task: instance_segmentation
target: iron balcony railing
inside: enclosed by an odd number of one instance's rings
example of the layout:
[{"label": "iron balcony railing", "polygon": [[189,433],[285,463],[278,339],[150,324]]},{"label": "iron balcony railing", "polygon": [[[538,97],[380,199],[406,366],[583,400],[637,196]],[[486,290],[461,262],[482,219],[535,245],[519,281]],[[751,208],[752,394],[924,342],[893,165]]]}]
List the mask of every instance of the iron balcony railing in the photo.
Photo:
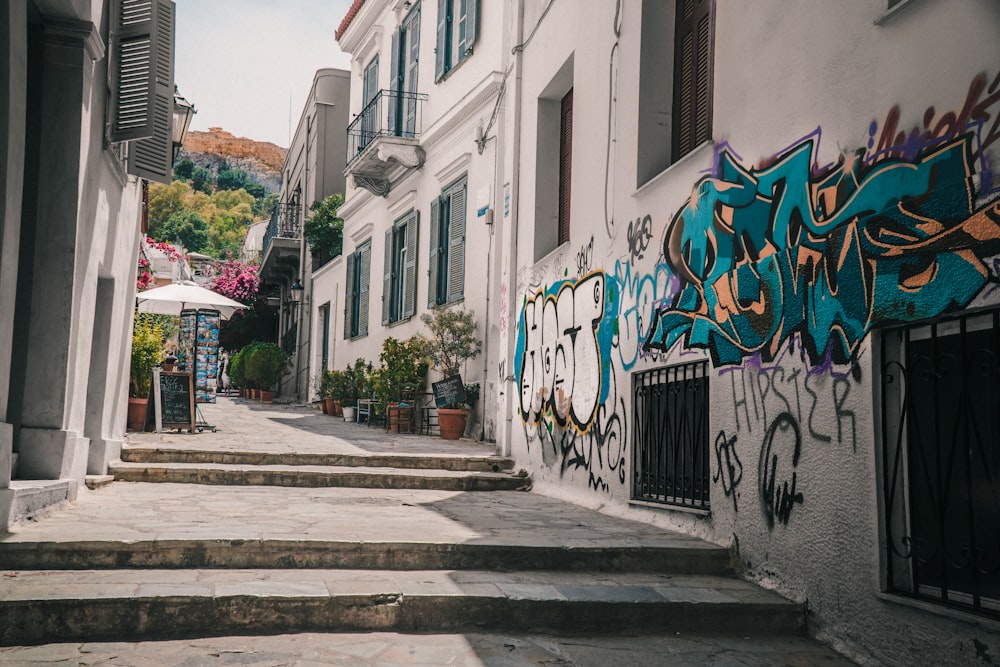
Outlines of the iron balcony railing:
[{"label": "iron balcony railing", "polygon": [[1000,619],[1000,398],[1000,310],[883,331],[881,368],[883,543],[888,591]]},{"label": "iron balcony railing", "polygon": [[637,500],[708,511],[710,507],[710,476],[709,463],[707,362],[697,362],[684,365],[651,370],[633,375],[633,394],[635,443],[633,467],[634,473],[632,497]]},{"label": "iron balcony railing", "polygon": [[414,139],[418,138],[421,131],[422,121],[422,104],[427,98],[426,94],[383,89],[377,92],[348,127],[348,151],[347,160],[348,168],[378,137],[396,137]]},{"label": "iron balcony railing", "polygon": [[299,205],[295,201],[286,203],[278,203],[275,207],[262,243],[262,257],[266,256],[271,243],[274,238],[300,239],[302,235],[302,228]]}]

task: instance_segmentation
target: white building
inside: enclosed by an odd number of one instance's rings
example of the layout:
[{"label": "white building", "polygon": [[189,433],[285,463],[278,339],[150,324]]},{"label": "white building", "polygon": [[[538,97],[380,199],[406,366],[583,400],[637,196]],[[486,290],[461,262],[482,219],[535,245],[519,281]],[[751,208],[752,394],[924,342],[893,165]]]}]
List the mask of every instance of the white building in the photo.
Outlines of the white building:
[{"label": "white building", "polygon": [[331,259],[321,253],[311,253],[303,233],[303,226],[313,204],[345,190],[344,170],[351,80],[348,71],[325,68],[317,71],[282,168],[282,184],[277,205],[262,241],[261,277],[266,287],[278,285],[279,303],[279,343],[292,358],[292,368],[281,383],[280,394],[307,400],[317,365],[311,365],[311,350],[318,347],[312,344],[311,329],[314,282],[308,278]]},{"label": "white building", "polygon": [[3,3],[0,12],[0,88],[0,183],[4,193],[0,222],[0,406],[0,529],[40,506],[75,497],[87,474],[105,474],[108,461],[117,457],[124,436],[130,359],[130,337],[140,236],[141,178],[170,181],[172,158],[174,3],[167,0],[87,2],[72,0],[29,0]]},{"label": "white building", "polygon": [[470,420],[467,433],[493,438],[495,412],[487,410],[484,424],[482,407],[494,403],[497,354],[495,322],[488,318],[500,290],[492,212],[502,186],[503,141],[498,132],[503,122],[506,3],[478,1],[404,2],[393,0],[356,1],[336,33],[341,48],[352,55],[352,123],[348,130],[347,199],[340,212],[345,222],[344,264],[331,276],[320,276],[331,299],[325,304],[332,344],[331,367],[341,368],[361,357],[378,366],[382,341],[389,336],[402,340],[425,329],[419,317],[437,305],[474,311],[485,351],[462,370],[463,381],[483,384],[478,417]]},{"label": "white building", "polygon": [[[1000,234],[1000,7],[996,2],[866,0],[855,3],[698,0],[526,0],[485,5],[523,7],[504,50],[514,54],[500,183],[510,183],[511,205],[494,219],[503,280],[490,283],[499,325],[501,391],[497,441],[532,473],[536,490],[696,535],[731,548],[743,574],[808,605],[812,630],[866,664],[977,664],[1000,654],[1000,412],[998,277]],[[374,214],[361,201],[352,208],[359,245],[368,223],[377,258],[382,231],[408,208],[406,184],[393,187]],[[347,41],[357,55],[384,49],[393,26],[391,9],[361,24]],[[441,167],[425,167],[410,178],[426,181]]]}]

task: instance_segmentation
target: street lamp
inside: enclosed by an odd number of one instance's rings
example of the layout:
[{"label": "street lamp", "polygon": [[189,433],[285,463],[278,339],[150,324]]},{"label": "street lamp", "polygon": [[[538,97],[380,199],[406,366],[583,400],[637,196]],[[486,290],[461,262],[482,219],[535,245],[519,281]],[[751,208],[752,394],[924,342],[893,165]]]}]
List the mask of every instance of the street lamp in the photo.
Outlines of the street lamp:
[{"label": "street lamp", "polygon": [[299,303],[301,302],[304,289],[299,279],[295,277],[295,279],[290,287],[290,295],[292,303]]},{"label": "street lamp", "polygon": [[172,116],[172,141],[174,149],[174,161],[176,161],[177,155],[186,137],[193,115],[197,112],[194,106],[178,93],[176,84],[175,86],[174,101]]}]

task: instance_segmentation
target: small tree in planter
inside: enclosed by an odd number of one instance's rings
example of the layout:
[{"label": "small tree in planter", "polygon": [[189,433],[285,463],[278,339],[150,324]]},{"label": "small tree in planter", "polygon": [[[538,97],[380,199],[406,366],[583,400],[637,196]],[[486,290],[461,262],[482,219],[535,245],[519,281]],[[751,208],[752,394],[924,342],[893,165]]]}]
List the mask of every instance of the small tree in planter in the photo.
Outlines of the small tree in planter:
[{"label": "small tree in planter", "polygon": [[163,347],[163,332],[154,317],[144,314],[136,314],[132,338],[130,372],[130,393],[128,415],[128,427],[134,430],[142,430],[144,425],[153,369],[161,364],[164,358]]},{"label": "small tree in planter", "polygon": [[348,365],[342,373],[342,383],[339,387],[342,394],[341,400],[344,412],[345,421],[354,421],[358,401],[363,396],[370,396],[371,390],[369,383],[369,363],[358,357],[352,366]]},{"label": "small tree in planter", "polygon": [[232,355],[228,372],[234,386],[238,387],[242,393],[247,387],[246,383],[245,364],[246,356],[245,352],[247,348],[245,347]]},{"label": "small tree in planter", "polygon": [[274,393],[269,389],[279,382],[289,368],[289,357],[280,347],[272,343],[259,343],[252,348],[246,361],[246,372],[248,379],[261,389],[261,402],[270,402]]},{"label": "small tree in planter", "polygon": [[329,414],[336,416],[343,416],[342,407],[345,403],[345,371],[334,370],[324,370],[322,384],[324,385],[322,394],[325,405],[324,410]]},{"label": "small tree in planter", "polygon": [[386,410],[390,408],[396,409],[404,397],[404,392],[415,392],[422,387],[428,366],[424,354],[425,342],[418,336],[411,336],[408,340],[400,341],[391,337],[384,339],[380,358],[380,367],[373,372],[371,383],[378,401],[377,408],[380,413],[387,414]]},{"label": "small tree in planter", "polygon": [[[481,352],[482,344],[478,337],[477,326],[473,312],[454,308],[436,308],[430,313],[426,313],[420,317],[429,330],[429,335],[425,340],[425,350],[433,365],[445,378],[460,375],[461,367],[467,360],[474,358]],[[466,401],[438,407],[439,430],[443,439],[458,439],[464,432],[470,404],[475,402],[479,394],[479,385],[467,385],[466,390]]]}]

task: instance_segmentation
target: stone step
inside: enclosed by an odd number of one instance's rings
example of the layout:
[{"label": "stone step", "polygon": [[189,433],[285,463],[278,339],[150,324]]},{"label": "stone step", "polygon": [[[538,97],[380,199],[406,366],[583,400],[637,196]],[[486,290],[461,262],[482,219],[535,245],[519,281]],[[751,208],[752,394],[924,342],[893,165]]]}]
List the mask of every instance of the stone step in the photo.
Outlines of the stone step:
[{"label": "stone step", "polygon": [[504,631],[584,635],[618,633],[719,632],[730,634],[803,634],[805,625],[805,608],[744,581],[726,577],[578,572],[399,571],[317,570],[112,570],[108,571],[11,571],[0,578],[0,643],[20,645],[50,641],[115,639],[318,631],[467,632],[500,629]]},{"label": "stone step", "polygon": [[53,480],[16,480],[11,480],[8,487],[0,490],[0,534],[14,523],[28,519],[41,510],[51,507],[68,500],[73,500],[77,497],[78,482],[69,479]]},{"label": "stone step", "polygon": [[721,547],[695,542],[661,546],[638,545],[612,538],[599,545],[562,546],[529,537],[517,544],[501,539],[484,539],[467,543],[379,541],[342,541],[326,539],[187,539],[160,537],[156,539],[117,541],[102,540],[29,542],[0,541],[0,562],[6,568],[40,570],[155,568],[316,568],[402,570],[440,569],[459,570],[543,570],[724,575],[732,572],[729,552]]},{"label": "stone step", "polygon": [[146,463],[201,463],[243,465],[266,465],[360,467],[379,467],[409,469],[432,469],[456,471],[502,472],[513,470],[513,459],[493,456],[469,456],[424,454],[368,453],[364,454],[245,451],[206,450],[134,446],[125,445],[120,456],[123,462]]},{"label": "stone step", "polygon": [[119,462],[109,466],[109,472],[118,480],[130,482],[158,482],[227,485],[256,485],[294,487],[340,487],[394,489],[426,489],[456,491],[480,491],[527,490],[530,486],[530,478],[503,473],[363,467],[264,465],[246,466],[223,464],[170,463],[154,464]]}]

